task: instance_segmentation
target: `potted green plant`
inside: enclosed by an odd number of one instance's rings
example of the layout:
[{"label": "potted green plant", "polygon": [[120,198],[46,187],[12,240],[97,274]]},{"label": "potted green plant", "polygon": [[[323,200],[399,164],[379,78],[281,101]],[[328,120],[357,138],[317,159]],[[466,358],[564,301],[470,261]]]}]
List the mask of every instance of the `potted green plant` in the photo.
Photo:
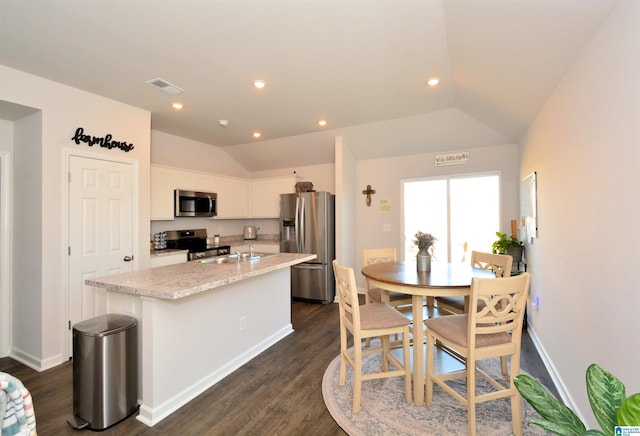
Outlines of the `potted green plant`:
[{"label": "potted green plant", "polygon": [[523,254],[524,250],[524,243],[515,236],[508,236],[506,233],[496,232],[497,240],[493,242],[492,247],[492,252],[495,254],[504,254],[511,255],[513,259],[514,264],[522,261]]},{"label": "potted green plant", "polygon": [[432,249],[433,245],[437,239],[431,234],[418,231],[415,235],[414,244],[418,247],[418,251],[416,259],[417,261],[417,271],[430,271],[431,263],[431,259]]},{"label": "potted green plant", "polygon": [[520,374],[514,378],[514,383],[521,396],[541,415],[543,419],[533,419],[528,423],[537,425],[550,432],[557,435],[614,436],[616,426],[640,426],[640,392],[626,398],[626,390],[624,384],[614,376],[596,364],[592,364],[586,370],[586,384],[588,396],[592,411],[602,430],[587,430],[585,425],[573,411],[560,402],[535,380],[530,375]]}]

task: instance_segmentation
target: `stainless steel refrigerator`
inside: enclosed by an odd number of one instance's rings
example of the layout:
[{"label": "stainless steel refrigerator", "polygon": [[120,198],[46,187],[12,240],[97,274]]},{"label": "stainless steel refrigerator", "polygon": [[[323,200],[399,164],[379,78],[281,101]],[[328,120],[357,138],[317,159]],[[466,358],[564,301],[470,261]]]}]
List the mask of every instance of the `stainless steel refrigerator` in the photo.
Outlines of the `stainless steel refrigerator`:
[{"label": "stainless steel refrigerator", "polygon": [[335,196],[327,192],[305,192],[293,194],[280,194],[280,220],[281,252],[296,253],[310,253],[317,254],[317,258],[311,261],[291,266],[291,292],[293,298],[298,299],[327,303],[333,302],[335,294],[335,282],[331,263],[335,257]]}]

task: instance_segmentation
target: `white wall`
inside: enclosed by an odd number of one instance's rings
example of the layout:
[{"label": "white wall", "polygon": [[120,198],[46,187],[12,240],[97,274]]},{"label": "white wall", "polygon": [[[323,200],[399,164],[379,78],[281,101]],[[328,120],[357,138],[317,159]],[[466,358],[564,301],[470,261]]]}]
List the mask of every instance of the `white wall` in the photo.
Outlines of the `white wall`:
[{"label": "white wall", "polygon": [[271,177],[282,176],[288,176],[294,174],[303,181],[309,181],[313,183],[313,186],[316,191],[327,191],[335,194],[336,190],[335,175],[335,163],[330,164],[323,164],[297,167],[285,168],[276,170],[256,171],[250,173],[251,178]]},{"label": "white wall", "polygon": [[[20,354],[28,356],[34,360],[38,359],[43,351],[44,344],[34,340],[42,337],[46,318],[53,316],[43,308],[57,308],[59,317],[63,308],[53,293],[44,294],[45,285],[43,278],[42,264],[38,261],[43,259],[43,206],[42,202],[43,192],[42,118],[40,111],[14,122],[13,182],[13,208],[12,231],[14,243],[12,252],[13,282],[12,352],[19,350]],[[63,319],[58,319],[59,327]]]},{"label": "white wall", "polygon": [[342,137],[337,137],[335,143],[336,167],[335,182],[337,187],[336,194],[336,204],[335,208],[336,216],[336,258],[339,263],[346,266],[353,266],[358,258],[356,234],[357,225],[356,202],[357,197],[356,192],[356,161],[352,152],[349,147],[345,145]]},{"label": "white wall", "polygon": [[[134,268],[148,267],[148,257],[139,256],[140,247],[147,251],[149,230],[149,205],[150,117],[149,112],[0,65],[2,84],[0,88],[0,101],[29,107],[41,111],[13,122],[14,184],[13,188],[14,206],[14,254],[13,258],[14,332],[12,354],[37,369],[45,369],[66,360],[64,356],[65,339],[67,335],[66,276],[67,256],[65,194],[67,187],[64,157],[66,151],[88,153],[110,158],[119,157],[137,161],[139,179],[134,182],[134,198],[139,199],[135,211],[138,225],[134,230]],[[108,150],[83,144],[76,145],[71,139],[78,127],[83,127],[86,133],[101,136],[110,133],[114,139],[134,144],[134,149],[127,153],[117,149]]]},{"label": "white wall", "polygon": [[10,259],[12,251],[11,224],[12,197],[11,192],[11,152],[13,148],[13,123],[8,121],[0,120],[0,356],[7,356],[10,352],[12,331],[11,327],[12,323],[11,272],[11,262],[2,259]]},{"label": "white wall", "polygon": [[241,177],[248,177],[247,171],[225,152],[223,148],[184,138],[155,130],[151,130],[151,152],[150,156],[151,162],[155,164],[225,175]]},{"label": "white wall", "polygon": [[536,170],[538,183],[539,238],[526,248],[532,276],[532,295],[539,295],[540,307],[530,315],[530,324],[558,375],[562,388],[569,392],[569,400],[589,422],[592,428],[599,428],[593,417],[585,391],[585,370],[590,363],[598,363],[626,384],[628,395],[640,391],[640,251],[640,190],[638,178],[640,161],[640,2],[630,0],[621,2],[608,21],[588,45],[554,92],[522,141],[521,177]]},{"label": "white wall", "polygon": [[[391,158],[358,161],[356,165],[357,171],[355,211],[357,218],[356,249],[357,253],[366,248],[395,247],[402,258],[404,236],[402,232],[402,179],[500,171],[501,181],[501,228],[495,231],[510,232],[510,220],[518,218],[519,210],[519,178],[518,165],[519,157],[517,144],[507,144],[501,146],[485,147],[459,151],[470,151],[470,160],[468,164],[435,167],[434,160],[436,153],[429,153]],[[370,185],[377,191],[372,196],[371,207],[366,207],[365,196],[360,192]],[[391,200],[392,213],[380,212],[379,205],[381,199]],[[359,254],[355,266],[358,272],[362,267]],[[364,279],[358,274],[358,286],[364,286]],[[383,225],[390,225],[390,232],[383,231]]]}]

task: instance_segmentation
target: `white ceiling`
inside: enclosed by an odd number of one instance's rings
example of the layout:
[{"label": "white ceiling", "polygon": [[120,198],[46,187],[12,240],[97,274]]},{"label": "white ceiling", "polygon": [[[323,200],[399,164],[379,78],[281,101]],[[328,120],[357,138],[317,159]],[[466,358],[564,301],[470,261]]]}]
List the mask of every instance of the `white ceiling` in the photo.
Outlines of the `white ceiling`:
[{"label": "white ceiling", "polygon": [[[405,118],[433,126],[433,135],[417,150],[413,141],[404,141],[354,150],[358,158],[384,157],[458,147],[462,138],[466,147],[517,141],[577,56],[613,10],[618,0],[306,0],[240,0],[232,1],[202,0],[108,1],[86,0],[0,0],[0,64],[149,110],[152,114],[152,129],[223,147],[249,171],[332,162],[334,135],[353,126]],[[144,81],[160,77],[186,90],[176,98],[148,85]],[[426,88],[425,80],[433,75],[442,79],[437,89]],[[252,88],[252,80],[265,79],[269,86],[260,92]],[[178,113],[169,106],[176,99],[186,106]],[[11,119],[7,105],[0,105],[0,116]],[[322,130],[315,123],[324,117],[330,124]],[[218,118],[231,121],[226,128],[218,126]],[[257,129],[264,135],[257,141],[250,136]],[[306,137],[314,147],[304,147]]]}]

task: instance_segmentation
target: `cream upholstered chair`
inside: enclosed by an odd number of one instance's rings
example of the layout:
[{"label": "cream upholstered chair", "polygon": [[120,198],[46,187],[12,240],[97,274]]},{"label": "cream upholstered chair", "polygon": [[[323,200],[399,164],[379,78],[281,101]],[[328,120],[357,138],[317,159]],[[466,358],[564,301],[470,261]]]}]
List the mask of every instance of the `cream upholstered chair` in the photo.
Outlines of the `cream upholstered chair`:
[{"label": "cream upholstered chair", "polygon": [[[513,258],[509,255],[503,255],[476,251],[472,251],[471,258],[471,266],[475,268],[479,268],[493,271],[498,278],[509,277],[511,273]],[[466,312],[464,297],[436,297],[435,300],[438,308],[450,313],[457,314],[461,314]]]},{"label": "cream upholstered chair", "polygon": [[[395,262],[397,259],[396,248],[381,248],[377,249],[362,249],[362,256],[363,266],[369,265],[374,263],[389,262]],[[410,306],[412,302],[411,297],[404,294],[394,292],[390,292],[389,298],[390,300],[389,304],[395,308],[399,308],[403,306]],[[382,302],[382,289],[370,286],[367,279],[367,291],[365,295],[365,302],[368,304],[372,302]]]},{"label": "cream upholstered chair", "polygon": [[[353,370],[353,413],[357,413],[360,409],[362,381],[399,376],[404,377],[405,391],[405,398],[408,403],[411,398],[411,386],[409,342],[409,319],[385,303],[373,303],[360,306],[353,268],[341,266],[334,259],[333,266],[339,303],[340,325],[340,371],[339,382],[340,386],[344,386],[346,382],[346,364],[349,363]],[[363,374],[362,367],[363,354],[377,353],[381,352],[382,362],[380,372]],[[393,334],[402,334],[403,359],[402,363],[391,352],[389,336]],[[380,337],[381,347],[373,349],[363,349],[362,339]],[[349,332],[353,338],[353,350],[349,352],[347,341]],[[389,364],[396,368],[391,371]]]},{"label": "cream upholstered chair", "polygon": [[[475,407],[477,403],[507,397],[511,398],[512,421],[514,435],[522,435],[520,397],[512,380],[520,372],[520,356],[522,327],[531,278],[527,272],[517,276],[502,278],[473,278],[471,286],[470,307],[480,309],[464,314],[432,318],[425,321],[427,328],[427,356],[425,394],[427,407],[432,404],[434,383],[464,404],[468,410],[468,433],[475,436],[476,420]],[[436,342],[460,355],[465,360],[465,369],[449,373],[434,374],[434,347]],[[502,385],[476,367],[479,360],[510,356],[510,367],[509,386]],[[479,396],[476,394],[476,375],[486,379],[496,390]],[[466,397],[449,386],[446,381],[466,377]]]}]

